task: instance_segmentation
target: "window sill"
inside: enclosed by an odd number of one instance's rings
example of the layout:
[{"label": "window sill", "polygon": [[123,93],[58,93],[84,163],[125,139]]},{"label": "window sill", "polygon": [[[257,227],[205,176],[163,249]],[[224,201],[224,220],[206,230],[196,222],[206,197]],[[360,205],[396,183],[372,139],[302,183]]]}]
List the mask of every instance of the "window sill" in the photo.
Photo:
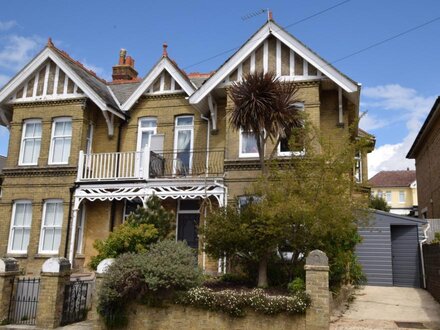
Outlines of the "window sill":
[{"label": "window sill", "polygon": [[26,253],[8,253],[4,256],[11,258],[27,258],[28,256],[28,254]]},{"label": "window sill", "polygon": [[83,254],[76,254],[75,259],[85,259],[85,255]]},{"label": "window sill", "polygon": [[45,259],[55,257],[59,256],[58,255],[58,253],[39,253],[34,256],[35,259]]}]

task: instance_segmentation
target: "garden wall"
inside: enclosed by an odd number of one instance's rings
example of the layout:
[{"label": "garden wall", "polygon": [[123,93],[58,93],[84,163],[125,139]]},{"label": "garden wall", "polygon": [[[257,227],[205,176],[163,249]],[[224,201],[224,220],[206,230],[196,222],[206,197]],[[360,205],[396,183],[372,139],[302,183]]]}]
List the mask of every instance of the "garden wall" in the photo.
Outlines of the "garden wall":
[{"label": "garden wall", "polygon": [[248,310],[246,317],[238,318],[234,318],[222,313],[212,312],[205,310],[175,305],[163,308],[153,308],[137,304],[133,304],[129,309],[128,317],[129,323],[126,329],[131,329],[135,330],[144,329],[164,330],[173,329],[188,329],[209,330],[213,329],[224,330],[261,330],[271,329],[288,330],[306,330],[306,318],[305,314],[292,316],[285,315],[269,316],[258,314]]},{"label": "garden wall", "polygon": [[423,245],[423,249],[425,268],[426,284],[426,288],[435,299],[440,302],[440,244],[427,244]]}]

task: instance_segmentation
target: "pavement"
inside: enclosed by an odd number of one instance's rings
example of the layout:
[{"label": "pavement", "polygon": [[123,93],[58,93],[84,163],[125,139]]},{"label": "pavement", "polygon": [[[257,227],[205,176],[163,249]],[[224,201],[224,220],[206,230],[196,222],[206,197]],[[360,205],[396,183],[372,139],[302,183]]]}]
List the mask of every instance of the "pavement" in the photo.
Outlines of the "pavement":
[{"label": "pavement", "polygon": [[426,290],[414,288],[390,287],[366,286],[355,291],[354,299],[343,314],[338,317],[333,317],[330,329],[336,330],[349,329],[355,330],[360,329],[364,330],[371,329],[440,329],[440,306]]}]

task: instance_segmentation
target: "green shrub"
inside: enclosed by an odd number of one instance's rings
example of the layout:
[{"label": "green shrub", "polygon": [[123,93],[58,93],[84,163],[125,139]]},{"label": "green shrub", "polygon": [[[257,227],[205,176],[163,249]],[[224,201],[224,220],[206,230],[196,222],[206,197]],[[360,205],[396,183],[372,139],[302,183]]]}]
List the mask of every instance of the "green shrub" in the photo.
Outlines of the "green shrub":
[{"label": "green shrub", "polygon": [[146,201],[146,208],[139,207],[129,215],[124,223],[116,228],[114,232],[110,233],[109,237],[104,240],[96,240],[93,247],[98,251],[98,255],[93,257],[89,265],[92,269],[96,269],[98,265],[103,259],[110,258],[114,258],[121,254],[130,252],[139,253],[146,251],[150,244],[166,238],[171,238],[174,234],[173,225],[175,222],[173,213],[165,210],[162,205],[158,197],[153,195]]},{"label": "green shrub", "polygon": [[233,285],[246,286],[250,285],[252,282],[247,275],[243,274],[231,273],[226,273],[221,276],[221,281],[225,283],[228,283]]},{"label": "green shrub", "polygon": [[305,292],[306,288],[305,283],[303,279],[299,277],[296,278],[288,284],[288,289],[289,293],[294,294]]},{"label": "green shrub", "polygon": [[234,317],[243,317],[246,313],[246,309],[250,309],[262,314],[271,315],[282,313],[292,314],[303,313],[310,305],[310,299],[305,293],[297,294],[293,296],[270,296],[261,289],[255,289],[251,291],[236,291],[232,290],[214,291],[211,289],[203,287],[197,287],[180,294],[176,300],[177,304],[187,305],[219,312],[222,312]]},{"label": "green shrub", "polygon": [[391,208],[388,204],[386,200],[382,197],[375,195],[377,196],[370,196],[369,205],[369,207],[373,209],[380,210],[387,212],[389,212]]},{"label": "green shrub", "polygon": [[171,297],[175,290],[185,290],[199,284],[201,280],[201,273],[196,267],[194,251],[183,242],[165,240],[151,245],[147,252],[137,254],[129,253],[118,256],[105,275],[99,294],[98,310],[108,325],[123,325],[126,321],[125,309],[128,303],[136,299],[155,304],[166,298]]},{"label": "green shrub", "polygon": [[431,242],[431,244],[436,244],[440,243],[440,232],[435,232],[434,237],[434,238]]},{"label": "green shrub", "polygon": [[114,258],[122,254],[130,252],[139,253],[146,251],[149,245],[157,241],[159,237],[158,234],[158,230],[151,224],[145,224],[135,225],[126,222],[116,228],[114,232],[110,233],[109,237],[104,240],[96,240],[93,247],[98,251],[98,255],[91,257],[90,268],[96,269],[99,263],[106,258]]}]

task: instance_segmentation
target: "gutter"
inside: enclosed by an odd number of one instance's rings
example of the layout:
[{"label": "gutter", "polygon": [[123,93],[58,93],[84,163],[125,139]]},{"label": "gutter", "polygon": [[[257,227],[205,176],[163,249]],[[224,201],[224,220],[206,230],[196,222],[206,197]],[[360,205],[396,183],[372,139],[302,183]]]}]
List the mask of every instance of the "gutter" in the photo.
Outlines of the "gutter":
[{"label": "gutter", "polygon": [[70,230],[72,218],[72,212],[73,196],[76,189],[79,185],[76,183],[68,190],[70,190],[69,205],[68,217],[67,230],[66,236],[65,245],[64,257],[67,258],[68,254],[68,248],[69,242]]},{"label": "gutter", "polygon": [[[110,216],[110,232],[114,232],[113,231],[115,225],[116,207],[116,202],[117,201],[113,200],[111,205]],[[122,128],[125,123],[124,121],[121,121],[118,128],[118,133],[117,148],[117,152],[120,152],[121,144],[121,134]],[[118,172],[119,165],[118,163],[117,166],[117,170]]]}]

